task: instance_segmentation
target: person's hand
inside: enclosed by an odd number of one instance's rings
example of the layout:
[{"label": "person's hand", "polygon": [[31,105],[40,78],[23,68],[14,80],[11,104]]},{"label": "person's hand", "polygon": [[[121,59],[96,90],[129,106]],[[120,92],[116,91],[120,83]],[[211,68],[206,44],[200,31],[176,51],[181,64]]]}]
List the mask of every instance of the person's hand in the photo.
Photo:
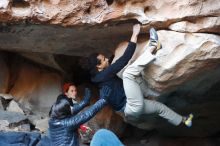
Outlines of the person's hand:
[{"label": "person's hand", "polygon": [[100,99],[103,99],[108,100],[108,96],[109,97],[111,92],[111,88],[107,86],[103,86],[100,90]]},{"label": "person's hand", "polygon": [[134,35],[138,35],[140,32],[140,28],[141,28],[140,24],[136,24],[134,25],[133,26],[133,33]]},{"label": "person's hand", "polygon": [[84,100],[83,98],[83,100],[87,103],[91,102],[90,101],[91,95],[91,90],[89,88],[85,88]]},{"label": "person's hand", "polygon": [[140,24],[137,24],[133,25],[133,33],[130,40],[131,42],[136,43],[137,41],[138,34],[140,33],[140,28],[141,28]]}]

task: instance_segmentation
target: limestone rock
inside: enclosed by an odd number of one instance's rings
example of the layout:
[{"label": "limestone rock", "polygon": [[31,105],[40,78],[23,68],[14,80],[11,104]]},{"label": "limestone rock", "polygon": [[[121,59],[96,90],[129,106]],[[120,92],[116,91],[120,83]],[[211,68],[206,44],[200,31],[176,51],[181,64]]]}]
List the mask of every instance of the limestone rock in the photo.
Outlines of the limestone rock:
[{"label": "limestone rock", "polygon": [[60,67],[55,60],[54,55],[50,54],[38,53],[21,53],[21,55],[37,63],[43,64],[50,67],[58,70],[63,71],[61,67],[60,69]]},{"label": "limestone rock", "polygon": [[0,94],[2,93],[6,93],[7,89],[8,91],[9,79],[9,68],[5,60],[5,54],[1,53],[0,54],[0,65],[1,69],[0,76]]},{"label": "limestone rock", "polygon": [[[14,1],[10,2],[7,0],[3,0],[0,5],[2,9],[0,15],[1,21],[5,22],[6,21],[14,22],[18,21],[29,20],[36,22],[46,22],[52,24],[57,24],[67,26],[67,25],[86,24],[94,24],[116,19],[120,20],[129,19],[136,19],[142,23],[145,24],[164,21],[193,18],[199,16],[199,17],[210,16],[218,16],[220,11],[219,10],[219,0],[201,1],[196,0],[190,1],[185,0],[181,2],[175,0],[167,1],[154,1],[152,0],[148,1],[130,0],[124,1],[120,1],[116,0],[111,2],[103,0],[99,0],[97,1],[93,0],[79,1],[81,0],[63,2],[59,0],[49,1]],[[8,4],[11,3],[11,6]]]},{"label": "limestone rock", "polygon": [[[205,85],[207,90],[213,85],[219,81],[218,75],[219,73],[219,67],[220,49],[220,38],[218,35],[198,33],[181,33],[170,31],[166,31],[162,30],[158,32],[159,38],[163,46],[162,50],[158,51],[156,56],[156,60],[147,66],[143,75],[144,78],[151,89],[160,94],[167,93],[174,90],[180,86],[185,86],[186,89],[188,84],[188,88],[192,89],[193,87],[193,92],[198,93],[203,93],[207,91],[204,88]],[[131,60],[135,60],[139,56],[141,55],[141,50],[142,52],[145,44],[146,46],[146,41],[138,43],[136,51]],[[116,50],[116,55],[113,62],[117,60],[123,53],[128,43],[121,43]],[[200,89],[201,82],[206,82],[206,84]],[[120,78],[122,76],[122,72],[119,73]],[[212,75],[210,78],[210,73]]]},{"label": "limestone rock", "polygon": [[36,120],[35,123],[35,128],[39,130],[41,131],[39,132],[43,132],[43,133],[47,131],[49,127],[48,122],[49,118],[44,118],[46,119]]},{"label": "limestone rock", "polygon": [[6,9],[8,7],[9,1],[10,0],[1,0],[0,3],[0,11],[2,9]]},{"label": "limestone rock", "polygon": [[43,119],[43,117],[42,116],[38,114],[33,114],[35,115],[27,115],[28,118],[31,123],[31,124],[36,125],[36,121],[39,120]]},{"label": "limestone rock", "polygon": [[173,24],[172,24],[168,27],[172,30],[180,32],[204,32],[215,33],[219,33],[220,23],[220,17],[204,17],[202,18],[198,18],[192,21],[183,21],[177,22]]},{"label": "limestone rock", "polygon": [[0,121],[1,125],[0,123],[1,127],[0,127],[1,129],[0,130],[7,130],[14,129],[14,127],[16,131],[16,126],[18,131],[18,126],[25,124],[27,124],[28,123],[27,118],[27,117],[20,113],[14,112],[12,112],[0,111]]},{"label": "limestone rock", "polygon": [[48,122],[49,118],[47,117],[43,117],[42,114],[37,113],[37,114],[35,113],[31,115],[27,115],[28,119],[33,126],[34,126],[36,131],[39,131],[43,133],[47,131],[48,129]]},{"label": "limestone rock", "polygon": [[[209,80],[206,87],[213,85],[219,81],[218,74],[218,70],[220,55],[220,37],[216,35],[199,33],[180,33],[169,31],[159,31],[158,34],[164,48],[158,52],[156,61],[152,64],[151,64],[146,68],[144,76],[149,85],[159,92],[167,92],[171,90],[175,89],[180,85],[186,84],[188,82],[193,82],[191,88],[195,89],[200,86],[202,81]],[[214,75],[209,76],[210,72]],[[175,39],[172,37],[175,36]],[[209,71],[214,70],[211,72]]]},{"label": "limestone rock", "polygon": [[[195,116],[193,128],[187,129],[182,125],[177,127],[173,126],[166,121],[155,114],[149,115],[142,115],[138,121],[126,121],[135,126],[144,129],[150,130],[155,129],[166,135],[179,136],[206,136],[215,134],[220,128],[218,124],[217,124],[220,120],[217,115],[220,113],[215,112],[220,104],[219,99],[219,83],[220,79],[219,76],[220,70],[219,65],[220,51],[220,37],[216,35],[204,33],[182,33],[162,30],[158,31],[159,37],[163,47],[160,51],[157,52],[155,61],[148,65],[142,74],[149,88],[150,94],[152,96],[157,96],[152,100],[157,100],[165,104],[172,109],[182,115],[186,115],[192,112]],[[138,42],[137,49],[132,59],[133,61],[138,57],[146,44],[146,40]],[[127,43],[123,43],[117,47],[114,61],[122,55],[126,47]],[[205,93],[210,93],[211,95],[205,95]]]},{"label": "limestone rock", "polygon": [[6,100],[10,100],[14,98],[11,94],[0,94],[0,97],[4,98]]},{"label": "limestone rock", "polygon": [[[51,106],[54,102],[59,94],[60,94],[60,90],[61,78],[59,74],[48,71],[47,70],[43,68],[39,68],[35,66],[32,66],[31,63],[21,63],[21,61],[19,65],[19,62],[16,67],[14,65],[14,69],[17,74],[18,75],[15,75],[17,79],[16,80],[13,87],[10,92],[12,95],[16,97],[16,101],[21,102],[19,103],[26,105],[31,107],[25,107],[33,111],[39,111],[43,113],[48,114],[49,110]],[[16,72],[16,68],[18,69]]]},{"label": "limestone rock", "polygon": [[7,108],[7,111],[12,112],[17,112],[23,114],[24,114],[23,110],[19,107],[18,103],[16,103],[13,99],[9,104]]},{"label": "limestone rock", "polygon": [[30,18],[36,21],[48,22],[49,21],[54,24],[60,24],[64,22],[65,21],[67,26],[73,23],[96,23],[101,22],[103,18],[107,11],[107,4],[104,0],[92,1],[94,0],[78,1],[80,0],[74,1],[67,1],[63,2],[59,0],[47,1],[11,1],[11,8],[10,6],[7,10],[7,6],[9,2],[4,0],[5,2],[0,5],[3,9],[1,14],[0,17],[3,17],[2,21],[4,21],[12,16],[13,17],[18,20],[24,20],[28,18]]},{"label": "limestone rock", "polygon": [[1,99],[0,102],[0,111],[3,111],[4,109],[3,105],[2,104]]},{"label": "limestone rock", "polygon": [[186,1],[188,0],[182,1],[178,1],[174,0],[168,1],[152,1],[154,0],[148,1],[144,1],[132,0],[127,2],[123,10],[125,11],[123,11],[125,15],[131,15],[135,18],[139,20],[140,22],[145,23],[160,21],[174,20],[179,19],[183,19],[186,17],[191,18],[189,17],[202,16],[206,16],[210,14],[217,15],[219,15],[220,11],[219,10],[219,4],[220,2],[217,0],[206,1],[204,2],[196,0],[192,1]]},{"label": "limestone rock", "polygon": [[[12,99],[4,99],[8,96],[4,96],[8,94],[3,95],[5,94],[0,94],[0,105],[2,110],[5,110],[8,106],[11,100]],[[11,95],[11,97],[12,97],[12,96]]]},{"label": "limestone rock", "polygon": [[29,132],[31,131],[30,126],[30,124],[23,124],[19,126],[18,127],[18,131],[22,131]]},{"label": "limestone rock", "polygon": [[[154,27],[159,30],[158,34],[164,48],[157,53],[157,59],[147,67],[143,74],[152,96],[155,96],[154,99],[165,103],[183,115],[191,112],[195,113],[195,127],[186,130],[182,127],[174,128],[154,116],[145,115],[136,123],[130,123],[136,126],[145,129],[152,129],[156,128],[168,135],[189,136],[208,136],[219,133],[219,94],[216,90],[216,95],[205,96],[205,92],[210,92],[213,87],[217,88],[220,84],[219,74],[220,44],[219,32],[220,0],[201,1],[197,0],[186,0],[182,1],[172,0],[153,1],[153,0],[144,1],[136,0],[117,0],[113,1],[99,0],[78,0],[70,1],[52,0],[48,1],[34,0],[0,0],[0,46],[2,51],[16,52],[36,62],[36,64],[24,59],[19,59],[18,55],[12,54],[8,56],[0,55],[0,64],[1,68],[0,77],[0,92],[10,94],[16,97],[16,101],[27,106],[29,110],[35,113],[39,112],[41,117],[45,118],[51,106],[60,92],[60,85],[64,78],[58,70],[61,71],[58,60],[62,59],[61,55],[67,55],[73,57],[83,57],[95,52],[100,52],[108,54],[115,50],[116,45],[125,40],[128,41],[130,38],[133,22],[139,21],[143,24],[136,52],[133,59],[137,58],[141,53],[142,49],[146,43],[147,34],[150,27]],[[109,107],[104,109],[94,118],[92,123],[95,128],[107,128],[112,129],[118,133],[122,133],[124,124],[121,118],[116,116]],[[123,44],[117,55],[115,59],[122,54],[125,44]],[[46,65],[54,69],[49,69],[37,64],[37,63]],[[3,121],[3,125],[8,125],[8,121]]]}]

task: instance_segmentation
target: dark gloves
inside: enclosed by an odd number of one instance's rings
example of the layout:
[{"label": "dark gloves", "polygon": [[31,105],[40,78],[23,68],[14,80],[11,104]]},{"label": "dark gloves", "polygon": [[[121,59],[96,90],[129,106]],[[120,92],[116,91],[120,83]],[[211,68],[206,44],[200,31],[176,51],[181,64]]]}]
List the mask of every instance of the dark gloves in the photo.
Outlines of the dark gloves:
[{"label": "dark gloves", "polygon": [[108,101],[108,97],[109,97],[111,92],[111,88],[107,86],[103,86],[100,90],[100,99],[106,99],[104,100]]},{"label": "dark gloves", "polygon": [[85,92],[83,100],[84,101],[88,104],[90,102],[91,94],[91,90],[89,88],[85,88]]}]

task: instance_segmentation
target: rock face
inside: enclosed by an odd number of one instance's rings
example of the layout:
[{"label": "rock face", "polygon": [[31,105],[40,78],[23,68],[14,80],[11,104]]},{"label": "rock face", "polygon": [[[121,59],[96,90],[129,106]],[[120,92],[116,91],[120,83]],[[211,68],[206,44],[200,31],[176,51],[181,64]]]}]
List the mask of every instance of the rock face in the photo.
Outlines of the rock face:
[{"label": "rock face", "polygon": [[5,93],[7,91],[7,87],[9,83],[9,69],[4,59],[3,59],[4,57],[3,56],[5,55],[1,54],[0,59],[1,72],[0,75],[0,91],[1,93]]},{"label": "rock face", "polygon": [[26,131],[27,129],[28,128],[24,128],[28,126],[25,125],[29,123],[28,122],[27,117],[20,113],[12,112],[10,112],[0,111],[0,128],[1,132],[3,129],[4,131],[7,130],[19,130]]},{"label": "rock face", "polygon": [[[218,87],[220,80],[219,74],[220,68],[219,69],[220,61],[219,62],[220,54],[220,37],[216,35],[199,33],[183,33],[161,30],[158,34],[162,44],[163,48],[157,52],[155,61],[148,65],[142,74],[149,88],[148,90],[150,98],[155,97],[155,99],[164,103],[176,111],[183,115],[192,112],[196,115],[194,122],[199,125],[194,125],[195,130],[184,130],[184,126],[176,128],[172,128],[170,132],[171,127],[167,128],[167,121],[162,120],[154,115],[143,115],[139,121],[129,123],[143,129],[152,129],[156,127],[167,134],[183,136],[190,135],[197,136],[195,135],[206,136],[215,134],[219,128],[217,123],[218,119],[214,120],[212,116],[217,117],[215,109],[220,103],[219,101],[212,102],[219,97]],[[116,54],[114,61],[122,55],[128,43],[121,43],[117,48],[115,52]],[[137,47],[137,49],[132,59],[135,60],[140,55],[143,50],[145,42],[140,42]],[[216,125],[215,130],[204,130],[207,129],[213,129],[205,124],[208,119]],[[209,109],[209,114],[200,111],[205,108],[205,109]],[[211,96],[206,94],[208,92],[214,92]],[[214,85],[218,89],[212,90],[212,89]],[[200,116],[205,119],[200,120]],[[207,126],[198,126],[201,124]],[[176,39],[172,39],[174,35]],[[183,131],[180,133],[177,131]]]},{"label": "rock face", "polygon": [[171,24],[169,27],[171,30],[181,32],[206,32],[215,33],[217,32],[218,34],[219,30],[220,21],[219,14],[218,17],[207,17],[195,19],[195,20],[191,22],[192,21],[182,21]]},{"label": "rock face", "polygon": [[[22,103],[24,109],[34,110],[41,111],[47,115],[52,104],[56,99],[57,95],[60,93],[61,77],[58,73],[58,72],[49,71],[45,69],[44,69],[38,65],[37,65],[27,61],[29,60],[22,59],[22,57],[15,56],[11,58],[10,55],[6,55],[0,54],[3,55],[5,59],[0,62],[1,63],[6,60],[10,60],[10,61],[6,67],[7,69],[8,67],[8,74],[7,72],[8,79],[2,84],[7,83],[8,85],[3,91],[2,89],[0,96],[2,96],[4,99],[9,100],[12,98],[20,103]],[[12,101],[9,105],[8,110],[13,111],[20,111],[17,109],[15,109],[15,105],[13,105],[14,101]],[[5,93],[9,93],[10,94],[5,94]]]},{"label": "rock face", "polygon": [[[148,31],[150,27],[155,27],[158,31],[159,38],[164,48],[156,54],[157,59],[144,70],[143,75],[148,85],[151,97],[164,103],[181,114],[187,114],[191,112],[195,113],[195,127],[189,130],[181,126],[177,128],[172,127],[162,120],[149,115],[143,117],[136,123],[130,123],[136,126],[145,129],[152,129],[156,128],[166,135],[185,136],[209,136],[220,132],[219,121],[219,106],[220,102],[219,98],[220,72],[220,0],[214,0],[201,1],[197,0],[185,0],[181,1],[173,0],[151,0],[147,1],[133,0],[74,0],[70,1],[52,0],[48,1],[32,0],[0,0],[0,48],[0,64],[1,68],[0,77],[0,93],[7,94],[12,94],[16,101],[20,102],[26,109],[41,113],[43,117],[48,116],[42,113],[47,113],[51,105],[55,100],[60,91],[60,84],[70,78],[72,79],[82,75],[76,66],[78,59],[94,52],[101,52],[105,54],[116,52],[115,61],[124,51],[126,44],[121,42],[130,38],[133,23],[139,21],[142,25],[141,33],[139,36],[137,50],[132,59],[136,59],[140,54],[147,41]],[[94,127],[110,127],[119,133],[124,132],[119,127],[124,124],[121,119],[112,112],[110,108],[106,108],[94,119],[95,123],[99,123]],[[77,68],[73,74],[71,68]],[[22,59],[21,55],[28,59]],[[16,54],[6,52],[16,52]],[[35,61],[30,63],[29,60]]]},{"label": "rock face", "polygon": [[12,17],[14,17],[18,20],[14,20],[16,21],[23,20],[31,18],[32,19],[36,22],[38,21],[43,22],[47,22],[49,21],[54,24],[61,24],[66,22],[65,26],[66,25],[70,25],[80,23],[97,23],[102,21],[104,16],[108,12],[107,8],[108,9],[106,1],[102,0],[98,0],[98,1],[91,0],[79,1],[80,0],[72,1],[63,1],[59,0],[43,1],[31,0],[23,1],[16,1],[18,0],[11,1],[7,0],[3,0],[0,4],[1,11],[2,13],[1,17],[3,21],[7,21]]},{"label": "rock face", "polygon": [[19,1],[15,0],[11,1],[7,0],[3,0],[0,4],[0,17],[2,22],[17,22],[30,19],[33,22],[41,22],[53,24],[58,24],[66,26],[68,25],[91,24],[95,24],[111,20],[136,19],[143,24],[152,23],[163,22],[167,21],[168,26],[172,22],[184,19],[191,20],[197,17],[201,18],[202,17],[219,16],[220,10],[219,5],[220,1],[216,0],[201,1],[193,0],[194,1],[185,0],[181,2],[174,0],[152,1],[154,0],[147,1],[131,0],[123,1],[117,0],[113,1],[99,0],[87,0],[83,1],[77,0],[72,1],[50,0],[52,1],[23,0]]},{"label": "rock face", "polygon": [[[29,61],[21,56],[14,54],[13,53],[12,57],[10,53],[7,55],[3,55],[5,59],[12,61],[8,63],[9,72],[13,72],[9,76],[9,80],[10,84],[6,90],[9,94],[4,93],[4,92],[0,94],[1,99],[8,101],[6,105],[8,111],[16,112],[16,114],[25,114],[33,127],[43,133],[47,132],[48,126],[48,117],[49,111],[52,105],[55,101],[58,95],[61,94],[61,85],[63,78],[61,74],[56,70],[49,68],[45,66],[39,65]],[[94,118],[88,123],[91,128],[95,131],[101,128],[109,128],[115,130],[120,135],[123,131],[124,123],[122,119],[111,110],[110,107],[106,107]],[[93,96],[97,97],[93,99],[91,105],[97,100],[98,96],[97,89],[90,85],[90,87],[93,91]],[[85,85],[78,86],[79,97],[83,97],[84,93]],[[14,129],[21,130],[27,129],[30,132],[30,124],[29,126],[29,130],[26,124],[20,125],[15,128]],[[9,131],[13,128],[6,126],[8,126],[7,122],[2,121],[2,125],[5,125],[3,129]],[[0,110],[4,110],[4,105]],[[5,117],[3,113],[3,118]]]},{"label": "rock face", "polygon": [[12,112],[17,112],[23,114],[25,113],[23,111],[16,102],[12,100],[9,104],[7,108],[7,111]]},{"label": "rock face", "polygon": [[[163,46],[162,50],[158,52],[156,61],[148,67],[145,71],[145,78],[154,89],[161,92],[167,92],[174,89],[179,88],[178,85],[182,86],[186,83],[192,82],[191,89],[193,92],[202,93],[206,92],[203,87],[200,87],[202,82],[205,80],[209,81],[206,85],[205,89],[209,90],[210,85],[212,85],[216,83],[220,80],[219,76],[220,54],[220,36],[210,34],[196,33],[179,33],[171,31],[158,31],[159,37]],[[210,72],[212,72],[212,76],[210,76]],[[172,37],[175,36],[175,39]]]},{"label": "rock face", "polygon": [[3,111],[4,109],[1,99],[0,101],[0,111]]}]

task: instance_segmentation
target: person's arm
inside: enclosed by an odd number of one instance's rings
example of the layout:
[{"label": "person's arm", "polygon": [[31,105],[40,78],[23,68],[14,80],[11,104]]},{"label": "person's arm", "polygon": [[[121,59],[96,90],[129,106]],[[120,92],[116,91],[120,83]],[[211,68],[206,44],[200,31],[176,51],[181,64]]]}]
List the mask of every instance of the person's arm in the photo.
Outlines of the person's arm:
[{"label": "person's arm", "polygon": [[93,105],[88,109],[85,111],[74,116],[74,114],[72,117],[65,119],[62,120],[62,124],[66,125],[67,126],[72,126],[77,127],[81,125],[82,124],[83,124],[88,121],[97,114],[97,112],[101,110],[107,103],[108,102],[104,99],[101,99],[99,100]]},{"label": "person's arm", "polygon": [[86,108],[86,105],[88,105],[90,101],[91,93],[91,91],[87,88],[86,87],[84,97],[82,101],[79,103],[78,104],[74,104],[71,108],[71,113],[75,115],[76,114],[81,111],[85,106]]},{"label": "person's arm", "polygon": [[130,40],[130,42],[137,43],[137,39],[138,35],[140,32],[140,24],[135,24],[133,27],[133,32],[132,36]]},{"label": "person's arm", "polygon": [[71,114],[75,115],[76,114],[82,110],[84,108],[85,108],[88,103],[87,104],[84,100],[79,103],[75,104],[72,106],[71,107]]},{"label": "person's arm", "polygon": [[107,98],[109,97],[111,90],[109,87],[105,86],[100,90],[100,99],[93,105],[88,109],[85,111],[74,116],[74,115],[68,118],[63,119],[60,124],[62,124],[68,127],[71,126],[78,127],[82,124],[88,121],[97,114],[97,112],[101,110],[107,103]]},{"label": "person's arm", "polygon": [[93,82],[100,82],[108,80],[115,76],[120,70],[124,68],[132,57],[135,51],[137,39],[137,37],[140,31],[140,26],[141,25],[137,24],[133,26],[133,33],[130,41],[124,53],[116,62],[112,64],[108,67],[102,71],[100,72],[94,77],[92,79]]}]

